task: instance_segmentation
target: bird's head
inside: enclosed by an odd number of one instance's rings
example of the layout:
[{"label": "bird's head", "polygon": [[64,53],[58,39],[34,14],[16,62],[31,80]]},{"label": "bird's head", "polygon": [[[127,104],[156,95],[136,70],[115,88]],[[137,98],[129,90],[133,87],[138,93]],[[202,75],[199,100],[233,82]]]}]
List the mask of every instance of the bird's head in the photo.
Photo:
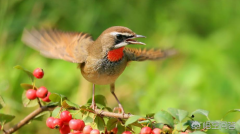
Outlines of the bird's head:
[{"label": "bird's head", "polygon": [[145,36],[135,34],[133,31],[126,27],[120,26],[114,26],[105,30],[100,36],[101,40],[101,44],[102,44],[110,50],[112,50],[124,47],[128,45],[133,44],[145,45],[145,43],[140,42],[134,39],[137,38],[145,38]]},{"label": "bird's head", "polygon": [[136,38],[145,38],[145,36],[135,34],[133,31],[126,27],[120,26],[114,26],[107,29],[100,35],[96,41],[96,45],[98,45],[98,50],[101,51],[102,54],[107,54],[108,57],[110,61],[117,61],[123,57],[123,51],[124,47],[128,45],[133,44],[145,45],[145,43],[140,42],[135,39]]}]

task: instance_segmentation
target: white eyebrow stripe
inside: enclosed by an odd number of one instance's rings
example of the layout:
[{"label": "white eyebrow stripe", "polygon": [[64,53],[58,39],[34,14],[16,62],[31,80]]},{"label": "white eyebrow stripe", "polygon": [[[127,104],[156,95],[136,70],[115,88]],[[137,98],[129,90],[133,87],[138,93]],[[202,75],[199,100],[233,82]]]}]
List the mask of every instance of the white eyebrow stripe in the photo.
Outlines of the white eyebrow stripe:
[{"label": "white eyebrow stripe", "polygon": [[129,36],[132,36],[132,34],[126,33],[115,32],[111,32],[110,35],[116,36],[118,34]]}]

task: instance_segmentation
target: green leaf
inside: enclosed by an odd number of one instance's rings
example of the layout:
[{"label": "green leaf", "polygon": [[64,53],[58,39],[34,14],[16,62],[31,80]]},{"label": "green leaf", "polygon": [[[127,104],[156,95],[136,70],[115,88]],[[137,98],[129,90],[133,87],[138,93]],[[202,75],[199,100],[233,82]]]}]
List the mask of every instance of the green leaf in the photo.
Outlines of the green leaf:
[{"label": "green leaf", "polygon": [[29,76],[33,83],[34,80],[34,77],[32,73],[33,72],[31,72],[24,68],[19,65],[18,65],[13,68],[18,69],[19,69],[23,71]]},{"label": "green leaf", "polygon": [[5,103],[1,95],[0,97],[0,108],[1,110],[4,106],[5,108]]},{"label": "green leaf", "polygon": [[50,116],[54,117],[57,117],[59,115],[61,108],[62,107],[57,107],[52,111],[52,115]]},{"label": "green leaf", "polygon": [[[133,126],[134,126],[142,128],[143,127],[142,123],[136,122],[135,122],[130,125]],[[151,123],[146,124],[149,125]]]},{"label": "green leaf", "polygon": [[106,107],[104,108],[110,112],[114,111],[109,107]]},{"label": "green leaf", "polygon": [[83,121],[86,123],[90,123],[93,122],[93,118],[88,115],[88,117],[87,115],[84,119],[83,117]]},{"label": "green leaf", "polygon": [[174,128],[179,131],[184,131],[190,126],[183,124],[185,123],[180,123],[176,124]]},{"label": "green leaf", "polygon": [[155,113],[150,113],[146,115],[146,118],[149,118],[154,117]]},{"label": "green leaf", "polygon": [[238,120],[235,124],[235,128],[239,133],[240,131],[240,120]]},{"label": "green leaf", "polygon": [[85,111],[85,109],[92,110],[92,109],[84,105],[83,104],[80,108],[81,113],[83,114],[87,114],[89,112]]},{"label": "green leaf", "polygon": [[192,120],[188,120],[183,124],[186,125],[187,125],[191,127],[191,129],[194,129],[190,126],[196,121]]},{"label": "green leaf", "polygon": [[137,122],[144,125],[148,125],[152,123],[152,121],[150,120],[142,120],[140,121]]},{"label": "green leaf", "polygon": [[125,123],[125,126],[129,126],[128,125],[133,123],[137,121],[138,121],[139,118],[143,118],[141,116],[133,115],[135,116],[131,116],[130,119],[129,117]]},{"label": "green leaf", "polygon": [[238,130],[232,129],[228,129],[228,134],[240,134],[236,131]]},{"label": "green leaf", "polygon": [[50,115],[49,111],[44,111],[46,112],[43,112],[33,118],[33,120],[42,121],[43,121],[44,117],[47,117],[45,116],[49,117]]},{"label": "green leaf", "polygon": [[239,132],[235,129],[229,129],[221,128],[220,131],[224,133],[233,134],[239,134]]},{"label": "green leaf", "polygon": [[117,133],[117,134],[121,134],[125,131],[129,131],[128,128],[127,126],[127,128],[122,125],[117,125],[118,132]]},{"label": "green leaf", "polygon": [[195,131],[191,133],[188,134],[207,134],[205,132],[199,131]]},{"label": "green leaf", "polygon": [[60,94],[57,95],[61,95],[59,96],[63,99],[61,100],[66,100],[68,98],[64,95]]},{"label": "green leaf", "polygon": [[234,110],[230,110],[223,116],[222,121],[224,117],[228,114],[234,112],[240,112],[240,109],[232,109]]},{"label": "green leaf", "polygon": [[209,111],[201,109],[198,109],[196,110],[190,114],[192,115],[197,114],[201,114],[207,117],[208,120],[209,118],[208,117]]},{"label": "green leaf", "polygon": [[53,93],[51,94],[50,94],[49,98],[51,101],[52,102],[60,102],[61,100],[61,96],[59,94]]},{"label": "green leaf", "polygon": [[46,105],[47,106],[51,107],[58,106],[59,103],[57,102],[51,102]]},{"label": "green leaf", "polygon": [[95,125],[93,126],[96,128],[100,131],[104,131],[105,125],[105,123],[102,117],[98,116],[96,116],[96,118],[94,120]]},{"label": "green leaf", "polygon": [[66,100],[63,101],[61,106],[66,109],[70,109],[75,108],[71,106],[66,103]]},{"label": "green leaf", "polygon": [[180,122],[188,116],[188,112],[184,110],[177,109],[173,108],[169,108],[168,110],[170,114],[174,117],[179,121],[180,121]]},{"label": "green leaf", "polygon": [[154,115],[154,119],[159,123],[160,123],[166,124],[172,127],[174,126],[174,124],[173,117],[171,116],[172,115],[167,112],[163,110],[159,112]]},{"label": "green leaf", "polygon": [[240,112],[240,109],[232,109],[234,110],[230,110],[226,113],[235,112]]},{"label": "green leaf", "polygon": [[[102,95],[95,95],[95,100],[96,104],[99,104],[106,107],[106,102],[107,104],[106,98]],[[91,103],[90,104],[92,103],[92,98],[90,98],[87,103]]]},{"label": "green leaf", "polygon": [[107,130],[109,130],[109,131],[116,127],[117,122],[118,124],[118,119],[116,118],[110,118],[107,123]]},{"label": "green leaf", "polygon": [[80,107],[80,106],[68,100],[64,100],[62,103],[62,106],[67,109],[74,108],[79,109]]},{"label": "green leaf", "polygon": [[7,123],[11,121],[16,117],[12,115],[9,115],[0,113],[0,122],[5,123]]},{"label": "green leaf", "polygon": [[96,106],[101,109],[104,109],[106,107],[104,105],[97,103],[96,102]]},{"label": "green leaf", "polygon": [[33,89],[37,90],[37,87],[34,86],[33,88],[33,85],[25,83],[21,83],[20,85],[24,90]]},{"label": "green leaf", "polygon": [[37,99],[31,100],[29,100],[26,96],[26,90],[24,90],[22,96],[22,102],[24,107],[34,107],[38,105]]},{"label": "green leaf", "polygon": [[154,128],[158,128],[162,129],[164,125],[165,124],[159,123],[155,123],[153,124]]}]

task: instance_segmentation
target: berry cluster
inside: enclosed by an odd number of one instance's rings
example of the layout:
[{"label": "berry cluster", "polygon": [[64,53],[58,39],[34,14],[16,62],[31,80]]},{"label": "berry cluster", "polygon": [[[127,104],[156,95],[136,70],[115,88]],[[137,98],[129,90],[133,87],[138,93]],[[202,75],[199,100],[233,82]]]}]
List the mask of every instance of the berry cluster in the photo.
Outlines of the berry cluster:
[{"label": "berry cluster", "polygon": [[[83,121],[79,119],[73,119],[71,113],[68,111],[64,111],[60,113],[60,118],[49,117],[46,121],[46,124],[49,128],[54,129],[59,129],[59,132],[62,134],[100,134],[100,131],[96,129],[91,129],[93,128],[89,125],[85,125],[84,121]],[[161,134],[165,133],[162,129],[156,128],[153,129],[153,130],[149,127],[143,127],[141,130],[140,134]],[[110,134],[117,134],[118,129],[116,128],[115,128],[110,131]],[[133,133],[129,131],[125,131],[121,134],[131,134]],[[183,133],[181,134],[185,134],[187,133]]]},{"label": "berry cluster", "polygon": [[[143,127],[141,130],[140,134],[161,134],[172,133],[169,127],[165,127],[165,125],[162,129],[158,128],[154,128],[153,130],[149,127]],[[189,134],[186,132],[181,132],[178,134]],[[124,133],[127,134],[131,134],[129,133]]]},{"label": "berry cluster", "polygon": [[150,127],[143,127],[141,130],[140,134],[160,134],[164,131],[160,130],[162,129],[156,128],[152,130]]},{"label": "berry cluster", "polygon": [[[100,134],[100,131],[96,129],[92,129],[92,127],[88,125],[85,126],[85,122],[79,119],[73,119],[71,113],[68,111],[64,111],[60,113],[60,118],[49,117],[46,121],[46,124],[49,128],[54,129],[59,129],[59,132],[62,134]],[[73,130],[72,132],[70,131]]]},{"label": "berry cluster", "polygon": [[[161,129],[157,128],[153,129],[153,130],[149,127],[143,127],[141,130],[140,134],[162,134],[163,132]],[[133,134],[129,131],[125,131],[121,134]]]},{"label": "berry cluster", "polygon": [[[32,89],[28,89],[26,93],[26,97],[30,100],[33,100],[37,98],[37,97],[42,99],[42,101],[46,102],[50,102],[49,97],[51,93],[48,91],[46,87],[43,86],[37,89],[38,90]],[[43,69],[37,68],[33,71],[33,74],[36,78],[41,79],[44,75]]]},{"label": "berry cluster", "polygon": [[37,98],[37,97],[42,99],[42,101],[46,102],[50,102],[49,97],[51,93],[46,89],[47,88],[43,86],[37,89],[38,90],[32,89],[28,89],[26,93],[26,97],[31,100],[33,100]]},{"label": "berry cluster", "polygon": [[[63,111],[59,113],[60,115],[60,117],[59,118],[49,117],[46,121],[47,128],[48,127],[52,129],[59,129],[59,132],[62,134],[100,134],[100,131],[96,129],[93,129],[90,125],[86,125],[85,127],[85,123],[83,120],[77,119],[73,119],[71,113],[68,111]],[[50,102],[49,97],[51,93],[48,91],[46,87],[42,86],[36,90],[35,88],[31,89],[28,89],[26,93],[26,97],[31,100],[33,100],[37,98],[37,97],[42,99],[42,101],[46,102]],[[165,133],[165,129],[163,127],[163,130],[158,128],[151,129],[150,127],[143,127],[141,130],[140,134],[161,134]],[[43,78],[44,74],[43,69],[39,68],[37,68],[33,71],[33,75],[38,79],[39,79]],[[109,132],[106,131],[105,133],[112,134],[117,134],[118,130],[116,126],[114,129],[113,129]],[[132,132],[130,131],[125,131],[121,134],[132,134]],[[168,127],[167,129],[167,133],[170,132]],[[187,134],[186,132],[182,132],[181,134]],[[0,124],[0,128],[1,130],[1,126]]]}]

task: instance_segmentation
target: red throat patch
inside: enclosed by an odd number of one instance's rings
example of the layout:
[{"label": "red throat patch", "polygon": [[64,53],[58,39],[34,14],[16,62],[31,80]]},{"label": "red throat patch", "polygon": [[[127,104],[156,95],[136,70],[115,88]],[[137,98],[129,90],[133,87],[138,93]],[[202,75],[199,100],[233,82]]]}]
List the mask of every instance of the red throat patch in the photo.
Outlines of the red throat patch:
[{"label": "red throat patch", "polygon": [[108,60],[114,62],[120,60],[123,56],[124,55],[123,51],[124,47],[120,47],[120,48],[109,51],[107,57],[108,55]]}]

